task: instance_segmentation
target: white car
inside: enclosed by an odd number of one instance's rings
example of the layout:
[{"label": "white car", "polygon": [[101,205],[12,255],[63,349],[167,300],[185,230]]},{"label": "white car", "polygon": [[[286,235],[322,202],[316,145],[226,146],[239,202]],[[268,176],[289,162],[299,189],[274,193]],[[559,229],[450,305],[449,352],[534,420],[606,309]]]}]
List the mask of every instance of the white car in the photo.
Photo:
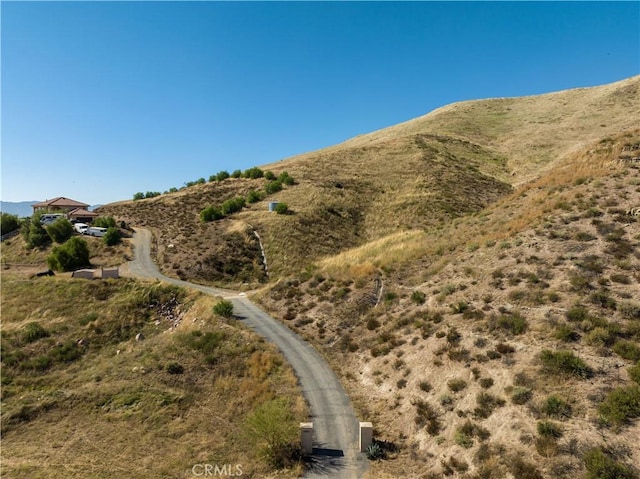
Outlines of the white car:
[{"label": "white car", "polygon": [[89,227],[85,230],[84,234],[91,236],[100,237],[104,236],[107,232],[107,228],[101,227]]},{"label": "white car", "polygon": [[75,223],[74,226],[74,228],[77,233],[84,234],[89,227],[90,226],[84,223]]}]

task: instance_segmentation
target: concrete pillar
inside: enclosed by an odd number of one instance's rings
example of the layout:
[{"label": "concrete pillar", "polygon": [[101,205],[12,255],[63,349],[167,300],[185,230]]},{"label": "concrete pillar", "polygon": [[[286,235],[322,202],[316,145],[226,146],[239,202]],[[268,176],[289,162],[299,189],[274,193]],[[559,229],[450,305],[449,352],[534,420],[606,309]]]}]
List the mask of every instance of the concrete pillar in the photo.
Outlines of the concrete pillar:
[{"label": "concrete pillar", "polygon": [[367,448],[372,444],[373,438],[373,427],[371,422],[359,422],[359,444],[361,452],[366,452]]},{"label": "concrete pillar", "polygon": [[300,431],[301,447],[303,455],[308,456],[312,454],[313,450],[313,422],[306,422],[304,423],[300,423]]}]

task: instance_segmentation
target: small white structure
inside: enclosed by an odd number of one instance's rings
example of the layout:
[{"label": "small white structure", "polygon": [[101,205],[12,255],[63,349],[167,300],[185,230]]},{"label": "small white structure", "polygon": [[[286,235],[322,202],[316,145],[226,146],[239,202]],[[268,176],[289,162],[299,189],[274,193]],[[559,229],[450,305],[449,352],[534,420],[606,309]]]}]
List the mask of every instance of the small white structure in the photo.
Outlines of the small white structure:
[{"label": "small white structure", "polygon": [[305,422],[300,424],[300,428],[301,448],[304,455],[307,456],[311,455],[313,451],[313,422]]},{"label": "small white structure", "polygon": [[119,278],[119,266],[109,268],[105,268],[101,267],[99,270],[93,269],[83,269],[77,270],[72,272],[72,278],[95,279],[103,279],[112,278],[116,279]]},{"label": "small white structure", "polygon": [[274,212],[275,211],[277,206],[280,203],[277,201],[270,201],[268,204],[268,209],[270,212]]},{"label": "small white structure", "polygon": [[373,427],[371,422],[359,422],[359,446],[361,452],[366,452],[367,448],[372,444],[373,438]]},{"label": "small white structure", "polygon": [[94,279],[94,270],[92,269],[81,269],[72,272],[72,276],[73,278]]}]

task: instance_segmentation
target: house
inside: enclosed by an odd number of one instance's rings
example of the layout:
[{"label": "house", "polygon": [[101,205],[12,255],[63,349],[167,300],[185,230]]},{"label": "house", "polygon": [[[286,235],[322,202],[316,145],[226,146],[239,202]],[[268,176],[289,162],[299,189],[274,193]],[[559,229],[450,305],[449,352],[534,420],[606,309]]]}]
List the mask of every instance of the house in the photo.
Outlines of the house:
[{"label": "house", "polygon": [[90,205],[64,197],[58,197],[53,199],[37,203],[32,205],[34,213],[39,212],[58,212],[65,213],[70,221],[91,222],[98,214],[88,211],[87,209]]},{"label": "house", "polygon": [[77,208],[70,211],[67,214],[68,219],[73,222],[88,223],[92,223],[93,219],[99,216],[97,213],[89,211],[84,208]]}]

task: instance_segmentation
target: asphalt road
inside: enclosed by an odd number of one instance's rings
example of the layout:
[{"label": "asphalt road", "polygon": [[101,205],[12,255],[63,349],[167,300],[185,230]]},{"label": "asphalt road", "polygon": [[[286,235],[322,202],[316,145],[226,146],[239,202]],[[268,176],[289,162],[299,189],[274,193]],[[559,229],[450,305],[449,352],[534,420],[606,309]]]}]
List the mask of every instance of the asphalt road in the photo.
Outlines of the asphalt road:
[{"label": "asphalt road", "polygon": [[279,348],[296,373],[303,393],[310,408],[314,431],[314,451],[311,461],[311,466],[304,477],[309,479],[324,478],[357,479],[365,477],[368,469],[368,461],[358,448],[358,422],[349,400],[339,381],[327,363],[315,349],[285,326],[260,309],[241,293],[203,286],[163,276],[151,259],[150,251],[151,233],[144,229],[137,229],[134,238],[134,260],[128,264],[130,274],[137,277],[161,280],[170,283],[199,290],[208,294],[225,297],[233,303],[236,318],[265,339]]}]

